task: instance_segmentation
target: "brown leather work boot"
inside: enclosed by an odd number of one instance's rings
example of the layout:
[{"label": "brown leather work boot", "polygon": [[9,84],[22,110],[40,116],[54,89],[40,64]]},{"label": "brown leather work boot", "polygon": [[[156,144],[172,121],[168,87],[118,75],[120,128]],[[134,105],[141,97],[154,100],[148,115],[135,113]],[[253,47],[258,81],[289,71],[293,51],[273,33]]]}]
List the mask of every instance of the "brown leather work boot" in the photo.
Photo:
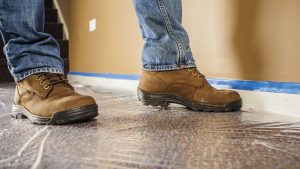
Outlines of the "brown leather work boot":
[{"label": "brown leather work boot", "polygon": [[16,87],[15,94],[13,109],[13,117],[17,118],[21,118],[26,117],[30,119],[32,123],[39,124],[63,124],[83,121],[91,119],[98,115],[98,109],[97,105],[95,101],[92,97],[88,96],[84,96],[79,94],[75,92],[73,87],[69,84],[67,80],[63,75],[50,73],[38,73],[40,74],[35,74],[17,83]]},{"label": "brown leather work boot", "polygon": [[190,68],[186,69],[169,71],[153,72],[143,71],[141,77],[138,88],[138,99],[146,105],[158,106],[167,107],[170,103],[174,103],[186,106],[188,108],[195,111],[216,112],[221,112],[234,111],[239,110],[242,106],[242,100],[240,96],[237,92],[229,90],[218,90],[211,86],[202,74],[195,68]]}]

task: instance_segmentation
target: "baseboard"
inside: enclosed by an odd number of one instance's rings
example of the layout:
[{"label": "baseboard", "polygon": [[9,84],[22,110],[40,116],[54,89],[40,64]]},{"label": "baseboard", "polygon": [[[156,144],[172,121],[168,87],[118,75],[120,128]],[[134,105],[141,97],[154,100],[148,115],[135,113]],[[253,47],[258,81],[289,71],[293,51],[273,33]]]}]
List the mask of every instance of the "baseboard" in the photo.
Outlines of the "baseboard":
[{"label": "baseboard", "polygon": [[[214,87],[219,88],[234,89],[238,91],[241,95],[243,99],[243,111],[259,113],[273,113],[288,116],[300,117],[300,84],[296,83],[274,82],[265,82],[243,81],[230,80],[218,79],[209,79],[210,82]],[[70,72],[68,77],[71,82],[79,82],[86,85],[95,86],[116,91],[116,90],[133,94],[136,94],[136,90],[138,83],[139,76],[135,75],[125,75],[103,74],[96,74],[86,73]],[[245,85],[253,85],[248,87]],[[272,87],[265,87],[270,86]]]}]

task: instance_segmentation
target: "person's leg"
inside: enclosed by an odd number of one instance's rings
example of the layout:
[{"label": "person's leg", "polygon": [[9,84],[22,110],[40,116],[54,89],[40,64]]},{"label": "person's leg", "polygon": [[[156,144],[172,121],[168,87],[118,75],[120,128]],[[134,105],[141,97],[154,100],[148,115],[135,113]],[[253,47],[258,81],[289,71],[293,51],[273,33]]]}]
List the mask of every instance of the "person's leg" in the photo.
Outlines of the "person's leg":
[{"label": "person's leg", "polygon": [[182,4],[181,0],[133,0],[134,5],[143,37],[145,42],[142,56],[143,70],[138,88],[138,99],[146,105],[167,107],[171,103],[175,103],[183,105],[193,110],[208,111],[232,111],[239,110],[243,104],[240,96],[237,92],[228,90],[218,90],[212,87],[201,73],[197,70],[189,44],[189,38],[187,33],[181,24],[182,16]]},{"label": "person's leg", "polygon": [[60,53],[58,44],[55,39],[48,34],[43,32],[44,26],[44,0],[0,0],[0,29],[5,45],[3,50],[7,58],[9,70],[17,82],[12,115],[16,118],[20,118],[24,116],[28,117],[33,123],[42,124],[58,124],[74,122],[90,119],[98,115],[97,106],[93,97],[79,95],[68,82],[63,75],[64,71],[63,61],[60,57]]},{"label": "person's leg", "polygon": [[143,50],[142,57],[143,69],[149,71],[155,71],[172,70],[192,67],[196,67],[191,50],[189,44],[189,38],[187,33],[181,24],[182,20],[182,5],[181,0],[133,0],[136,12],[142,32],[143,38],[145,40],[145,44]]},{"label": "person's leg", "polygon": [[8,60],[8,67],[16,82],[19,81],[33,74],[40,72],[45,72],[63,74],[63,61],[60,57],[60,53],[58,44],[49,34],[43,33],[44,25],[44,0],[0,0],[0,29],[5,45],[3,50]]}]

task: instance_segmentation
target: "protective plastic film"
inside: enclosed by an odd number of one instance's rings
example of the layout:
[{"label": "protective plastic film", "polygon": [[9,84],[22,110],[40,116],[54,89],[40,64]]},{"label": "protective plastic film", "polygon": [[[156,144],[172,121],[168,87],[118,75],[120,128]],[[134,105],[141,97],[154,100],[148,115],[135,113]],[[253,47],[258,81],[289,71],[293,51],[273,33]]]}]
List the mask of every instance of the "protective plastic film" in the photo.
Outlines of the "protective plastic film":
[{"label": "protective plastic film", "polygon": [[106,90],[75,84],[76,89],[83,94],[94,96],[99,104],[99,116],[93,121],[76,124],[59,126],[41,126],[31,124],[28,119],[16,120],[9,116],[13,102],[14,84],[0,84],[0,168],[92,168],[216,168],[300,168],[300,119],[257,112],[212,113],[192,112],[181,106],[173,105],[168,109],[162,109],[144,106],[138,102],[135,95],[123,92]]}]

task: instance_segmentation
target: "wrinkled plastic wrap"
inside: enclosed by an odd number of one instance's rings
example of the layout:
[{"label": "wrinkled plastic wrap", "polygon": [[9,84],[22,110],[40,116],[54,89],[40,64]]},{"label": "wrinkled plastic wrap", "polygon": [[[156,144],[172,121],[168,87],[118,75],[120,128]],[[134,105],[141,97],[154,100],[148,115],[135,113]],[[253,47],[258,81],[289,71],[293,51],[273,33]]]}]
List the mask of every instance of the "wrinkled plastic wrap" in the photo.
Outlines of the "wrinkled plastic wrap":
[{"label": "wrinkled plastic wrap", "polygon": [[14,84],[0,84],[0,168],[83,168],[158,168],[240,168],[300,168],[300,119],[257,112],[212,113],[192,112],[181,106],[171,105],[170,109],[162,109],[144,106],[139,103],[134,95],[123,92],[112,91],[75,84],[77,90],[81,93],[94,96],[99,104],[99,116],[93,121],[76,124],[59,126],[44,126],[34,125],[27,119],[15,120],[9,116],[13,100]]}]

